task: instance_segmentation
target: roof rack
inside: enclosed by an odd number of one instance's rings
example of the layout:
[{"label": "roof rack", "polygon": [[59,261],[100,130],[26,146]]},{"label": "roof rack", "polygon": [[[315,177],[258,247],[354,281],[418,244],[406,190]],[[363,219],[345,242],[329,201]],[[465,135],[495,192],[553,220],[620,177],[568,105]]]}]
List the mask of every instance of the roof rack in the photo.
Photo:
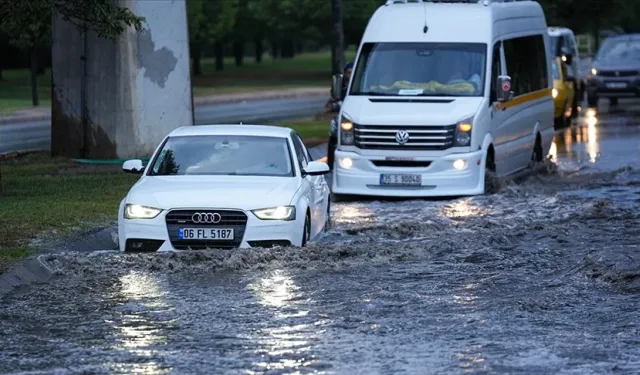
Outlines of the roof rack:
[{"label": "roof rack", "polygon": [[476,4],[481,3],[487,5],[494,3],[518,2],[523,1],[532,1],[530,0],[387,0],[386,5],[398,4],[405,3],[403,4],[410,3],[457,3]]}]

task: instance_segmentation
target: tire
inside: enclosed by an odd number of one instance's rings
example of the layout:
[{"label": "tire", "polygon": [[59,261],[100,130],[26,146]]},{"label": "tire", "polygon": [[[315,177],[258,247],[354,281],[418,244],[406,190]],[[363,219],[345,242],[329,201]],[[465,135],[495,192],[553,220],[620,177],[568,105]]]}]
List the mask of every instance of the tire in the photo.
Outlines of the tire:
[{"label": "tire", "polygon": [[594,94],[588,94],[587,98],[588,106],[588,107],[593,108],[597,108],[598,102],[598,97]]},{"label": "tire", "polygon": [[324,228],[324,232],[328,232],[331,226],[331,218],[330,214],[331,210],[331,203],[330,196],[327,203],[327,210],[326,215],[327,215]]},{"label": "tire", "polygon": [[618,105],[618,99],[617,97],[613,97],[609,99],[609,101],[611,106],[614,106]]},{"label": "tire", "polygon": [[532,152],[532,156],[531,160],[532,162],[532,166],[534,166],[537,164],[542,162],[544,157],[543,157],[542,153],[543,153],[542,149],[541,140],[539,136],[537,136],[536,139],[534,147]]},{"label": "tire", "polygon": [[572,105],[572,109],[570,119],[576,118],[577,117],[578,109],[578,105],[580,101],[581,103],[581,97],[579,96],[580,92],[580,90],[576,90],[578,91],[575,93]]},{"label": "tire", "polygon": [[305,247],[307,244],[309,240],[311,228],[311,224],[310,217],[309,213],[307,212],[304,225],[302,237],[301,247]]},{"label": "tire", "polygon": [[568,117],[567,116],[563,116],[563,127],[566,128],[570,128],[572,125],[572,119],[574,118],[573,113],[575,112],[572,112],[572,115]]},{"label": "tire", "polygon": [[330,170],[333,170],[335,158],[335,152],[337,140],[336,137],[330,136],[327,148],[327,162]]},{"label": "tire", "polygon": [[484,194],[487,195],[492,194],[493,190],[492,189],[494,182],[496,178],[496,172],[494,159],[493,154],[487,153],[487,159],[485,164],[484,177]]},{"label": "tire", "polygon": [[564,116],[560,117],[554,118],[554,129],[557,130],[561,129],[564,125]]}]

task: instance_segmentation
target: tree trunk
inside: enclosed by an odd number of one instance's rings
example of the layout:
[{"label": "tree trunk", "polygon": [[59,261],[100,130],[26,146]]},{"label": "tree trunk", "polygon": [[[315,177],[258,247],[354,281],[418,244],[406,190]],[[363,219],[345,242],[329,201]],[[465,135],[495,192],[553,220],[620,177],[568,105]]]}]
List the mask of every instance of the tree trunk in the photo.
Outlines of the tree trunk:
[{"label": "tree trunk", "polygon": [[274,42],[270,42],[271,54],[272,59],[277,59],[279,56],[279,48],[278,44]]},{"label": "tree trunk", "polygon": [[193,59],[192,73],[194,76],[198,76],[202,75],[201,66],[201,46],[198,44],[196,44],[192,46],[191,51],[193,55],[192,59]]},{"label": "tree trunk", "polygon": [[3,72],[1,68],[0,69],[0,81],[1,81],[5,80],[3,78]]},{"label": "tree trunk", "polygon": [[35,50],[31,50],[30,55],[31,90],[32,92],[32,102],[33,106],[38,106],[39,102],[37,86],[37,78],[38,58],[37,54]]},{"label": "tree trunk", "polygon": [[243,64],[244,52],[244,40],[241,38],[234,41],[233,46],[235,62],[236,67],[237,66],[242,66]]},{"label": "tree trunk", "polygon": [[283,58],[290,59],[294,57],[295,55],[295,46],[293,41],[291,40],[285,40],[282,45],[281,56]]},{"label": "tree trunk", "polygon": [[[262,62],[263,52],[264,47],[262,38],[258,37],[256,37],[254,41],[255,53],[255,59],[256,63],[260,63]],[[0,74],[0,78],[1,80],[1,76]]]},{"label": "tree trunk", "polygon": [[222,42],[218,41],[217,40],[214,46],[214,50],[216,63],[216,71],[220,71],[224,70],[224,50]]},{"label": "tree trunk", "polygon": [[345,62],[344,49],[344,35],[342,13],[342,0],[331,0],[332,37],[332,74],[342,73]]}]

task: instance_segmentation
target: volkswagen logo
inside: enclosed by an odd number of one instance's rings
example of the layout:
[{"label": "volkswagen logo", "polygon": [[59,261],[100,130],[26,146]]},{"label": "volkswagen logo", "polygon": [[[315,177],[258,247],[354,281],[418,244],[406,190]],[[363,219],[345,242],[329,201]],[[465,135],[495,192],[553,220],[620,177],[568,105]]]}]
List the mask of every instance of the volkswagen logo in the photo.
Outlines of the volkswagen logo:
[{"label": "volkswagen logo", "polygon": [[192,215],[192,219],[193,223],[204,224],[213,224],[218,223],[220,222],[222,218],[220,214],[218,213],[203,213],[197,212]]},{"label": "volkswagen logo", "polygon": [[405,130],[400,130],[396,133],[395,138],[396,142],[401,145],[405,144],[408,142],[409,138],[410,137],[408,132]]}]

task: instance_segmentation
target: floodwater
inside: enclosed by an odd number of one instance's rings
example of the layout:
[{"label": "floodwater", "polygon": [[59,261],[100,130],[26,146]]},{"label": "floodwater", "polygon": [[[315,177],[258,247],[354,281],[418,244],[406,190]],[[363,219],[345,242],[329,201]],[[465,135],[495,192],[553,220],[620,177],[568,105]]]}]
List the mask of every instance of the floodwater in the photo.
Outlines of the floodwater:
[{"label": "floodwater", "polygon": [[551,151],[552,161],[524,181],[501,185],[497,194],[456,200],[366,201],[334,204],[332,229],[309,248],[123,255],[118,253],[58,254],[46,257],[58,275],[52,282],[19,290],[0,301],[0,372],[31,374],[223,374],[254,373],[425,374],[640,374],[640,141],[640,103],[622,100],[616,109],[603,103],[597,113],[585,110],[571,129],[559,131]]}]

